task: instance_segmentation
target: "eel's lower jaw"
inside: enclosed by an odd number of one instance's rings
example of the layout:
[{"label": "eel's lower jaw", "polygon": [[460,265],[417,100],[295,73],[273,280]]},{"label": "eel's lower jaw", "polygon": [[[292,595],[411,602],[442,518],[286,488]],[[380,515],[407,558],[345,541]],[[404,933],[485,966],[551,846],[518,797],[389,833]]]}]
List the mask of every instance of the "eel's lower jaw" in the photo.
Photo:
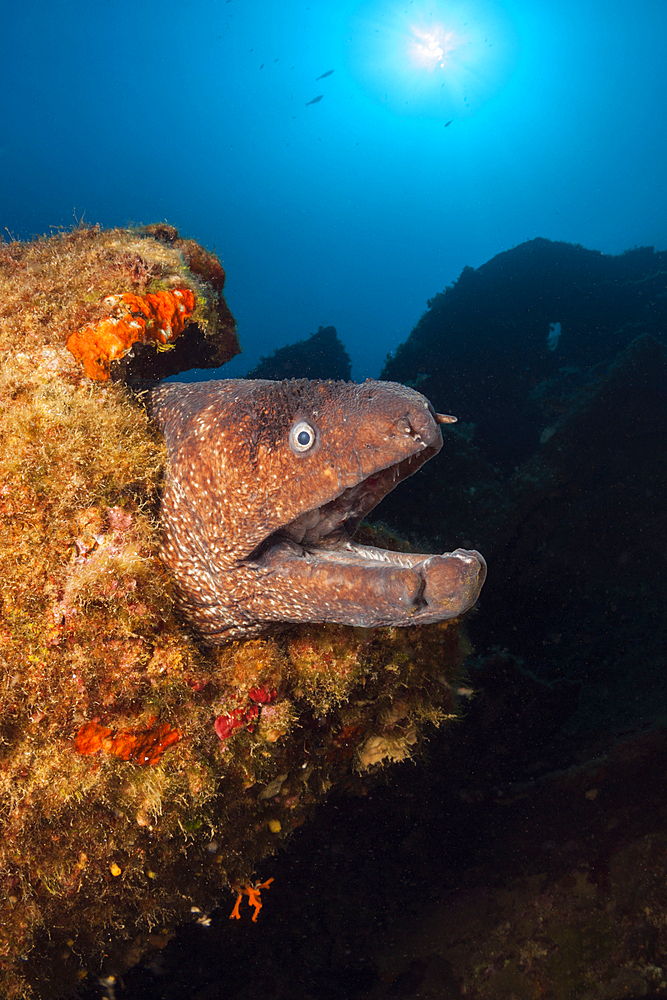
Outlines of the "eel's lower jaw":
[{"label": "eel's lower jaw", "polygon": [[439,555],[400,553],[358,545],[350,541],[322,546],[302,546],[285,537],[265,548],[253,562],[261,577],[260,587],[264,598],[271,590],[281,595],[280,621],[328,622],[369,627],[425,624],[456,618],[468,611],[477,600],[486,575],[486,564],[479,552],[460,549]]},{"label": "eel's lower jaw", "polygon": [[242,562],[258,577],[247,611],[250,617],[265,622],[325,622],[369,627],[425,624],[457,618],[475,605],[486,575],[486,564],[479,552],[460,549],[439,555],[403,553],[355,544],[350,537],[364,516],[403,479],[419,469],[437,448],[428,444],[399,463],[377,471],[321,507],[305,512],[267,539]]}]

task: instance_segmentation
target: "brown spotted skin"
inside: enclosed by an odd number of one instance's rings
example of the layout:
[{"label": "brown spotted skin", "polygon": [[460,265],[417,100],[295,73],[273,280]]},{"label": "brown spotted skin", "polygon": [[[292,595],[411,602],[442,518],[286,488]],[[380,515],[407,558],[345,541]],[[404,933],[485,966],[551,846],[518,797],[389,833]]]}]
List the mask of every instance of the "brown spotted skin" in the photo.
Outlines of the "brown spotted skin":
[{"label": "brown spotted skin", "polygon": [[163,530],[162,559],[174,577],[178,601],[184,616],[210,644],[257,634],[282,623],[331,622],[363,626],[408,625],[454,618],[475,604],[487,570],[480,554],[463,550],[440,555],[392,553],[355,544],[349,536],[362,518],[398,483],[440,450],[442,437],[431,406],[421,394],[399,384],[368,381],[362,384],[312,381],[221,380],[198,383],[166,383],[151,391],[150,410],[165,437],[168,450],[168,470],[161,511]]}]

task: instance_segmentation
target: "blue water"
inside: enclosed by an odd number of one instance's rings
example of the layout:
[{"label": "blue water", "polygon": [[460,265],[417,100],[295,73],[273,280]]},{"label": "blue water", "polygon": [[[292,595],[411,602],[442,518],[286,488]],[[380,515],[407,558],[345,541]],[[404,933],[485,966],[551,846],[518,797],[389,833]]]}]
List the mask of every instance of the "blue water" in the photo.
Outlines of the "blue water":
[{"label": "blue water", "polygon": [[385,356],[407,337],[429,299],[470,266],[535,236],[574,242],[613,254],[635,245],[667,246],[666,165],[667,4],[662,0],[432,0],[370,0],[191,0],[187,3],[116,0],[29,0],[3,8],[0,158],[0,229],[19,239],[83,220],[108,226],[166,220],[220,254],[228,274],[227,295],[245,352],[224,369],[226,375],[241,375],[277,346],[306,337],[321,325],[334,325],[352,357],[356,379],[378,374]]}]

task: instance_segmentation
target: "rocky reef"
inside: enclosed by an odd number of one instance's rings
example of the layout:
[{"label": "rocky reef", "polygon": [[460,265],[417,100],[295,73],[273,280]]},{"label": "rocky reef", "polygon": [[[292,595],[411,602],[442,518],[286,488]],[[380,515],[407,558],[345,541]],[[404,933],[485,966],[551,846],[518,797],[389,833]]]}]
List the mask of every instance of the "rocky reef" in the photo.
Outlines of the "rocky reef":
[{"label": "rocky reef", "polygon": [[456,716],[460,666],[469,648],[456,622],[422,628],[365,630],[336,626],[303,626],[279,635],[212,649],[196,640],[175,613],[170,579],[158,559],[158,507],[165,460],[164,444],[129,385],[193,367],[217,367],[238,351],[234,322],[223,298],[224,270],[214,256],[165,225],[140,230],[83,228],[25,243],[0,244],[0,523],[0,560],[4,571],[0,610],[1,753],[0,926],[0,992],[8,999],[63,996],[89,977],[116,975],[148,951],[163,948],[178,922],[206,922],[212,906],[246,897],[251,905],[233,913],[248,921],[257,915],[272,872],[263,862],[335,787],[363,790],[385,764],[410,758],[421,734]]},{"label": "rocky reef", "polygon": [[493,464],[509,471],[532,454],[545,428],[543,404],[551,395],[554,414],[563,413],[562,404],[549,389],[549,380],[558,377],[562,394],[564,370],[569,370],[570,393],[594,379],[597,365],[606,365],[637,336],[645,332],[664,342],[667,319],[667,251],[656,251],[651,247],[635,248],[619,255],[608,255],[576,245],[536,238],[492,258],[477,269],[466,266],[457,281],[428,301],[428,309],[385,366],[381,378],[412,383],[430,398],[437,408],[447,405],[463,423],[475,425],[475,442]]},{"label": "rocky reef", "polygon": [[246,377],[256,379],[273,379],[278,380],[294,378],[350,380],[351,376],[351,362],[348,354],[333,326],[321,327],[307,338],[277,349],[270,356],[261,358],[259,363]]},{"label": "rocky reef", "polygon": [[[664,413],[667,408],[667,347],[665,340],[667,254],[641,248],[612,258],[580,247],[535,240],[496,257],[471,274],[468,268],[453,289],[439,296],[382,374],[421,386],[434,400],[460,395],[458,416],[469,416],[447,435],[438,466],[425,467],[401,492],[387,497],[378,513],[387,524],[412,533],[420,544],[436,544],[446,525],[448,543],[481,548],[494,568],[484,590],[483,612],[472,623],[475,646],[499,644],[518,654],[545,680],[561,677],[584,682],[580,715],[590,726],[592,713],[619,726],[632,725],[639,711],[654,715],[657,693],[667,693],[661,651],[664,640],[664,554],[667,549],[665,509]],[[558,343],[549,349],[547,318],[563,320]],[[604,710],[595,687],[598,679],[607,690]],[[463,317],[458,337],[452,314],[455,305]],[[430,497],[438,497],[438,517],[433,516]]]},{"label": "rocky reef", "polygon": [[[446,439],[439,468],[427,468],[401,493],[387,498],[378,515],[432,545],[447,525],[448,542],[481,547],[493,567],[470,635],[480,657],[470,668],[471,685],[478,691],[462,733],[423,776],[447,800],[460,799],[449,821],[465,823],[480,838],[476,850],[454,834],[448,848],[461,864],[443,871],[439,894],[416,921],[397,919],[396,935],[379,943],[377,971],[393,981],[371,995],[434,996],[582,998],[593,1000],[663,995],[667,978],[664,877],[664,762],[667,709],[665,563],[667,536],[664,414],[667,410],[667,347],[665,343],[667,254],[642,247],[614,257],[570,245],[535,239],[463,273],[456,285],[431,301],[428,311],[384,371],[453,406],[463,421]],[[439,497],[438,518],[432,516],[430,497]]]}]

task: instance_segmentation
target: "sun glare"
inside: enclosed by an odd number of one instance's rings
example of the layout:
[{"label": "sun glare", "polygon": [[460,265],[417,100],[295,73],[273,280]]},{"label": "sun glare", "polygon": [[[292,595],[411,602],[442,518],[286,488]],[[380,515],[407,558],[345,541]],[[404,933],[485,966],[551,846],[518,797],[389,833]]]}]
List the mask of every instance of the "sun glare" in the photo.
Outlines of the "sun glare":
[{"label": "sun glare", "polygon": [[364,0],[351,18],[348,41],[351,69],[375,101],[399,115],[443,118],[447,121],[472,115],[505,85],[516,64],[519,50],[517,31],[501,0],[411,0],[407,5],[389,0]]},{"label": "sun glare", "polygon": [[423,30],[412,26],[412,39],[409,46],[409,50],[413,60],[419,65],[433,71],[436,67],[444,68],[450,56],[461,44],[454,30],[448,30],[441,26],[437,26],[430,30]]}]

